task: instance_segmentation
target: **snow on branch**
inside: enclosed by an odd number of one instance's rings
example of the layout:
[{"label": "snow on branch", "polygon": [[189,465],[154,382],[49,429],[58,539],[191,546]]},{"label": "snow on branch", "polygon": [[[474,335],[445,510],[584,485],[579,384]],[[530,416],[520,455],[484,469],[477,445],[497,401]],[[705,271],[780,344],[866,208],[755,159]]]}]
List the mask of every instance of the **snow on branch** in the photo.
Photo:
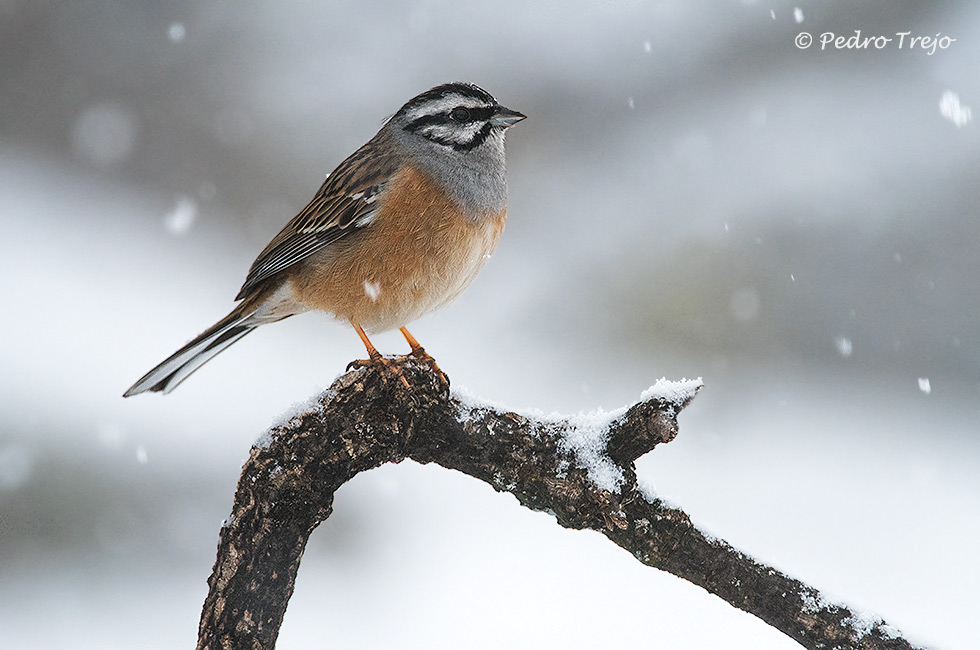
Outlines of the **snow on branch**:
[{"label": "snow on branch", "polygon": [[552,514],[562,527],[597,530],[645,564],[688,580],[772,625],[807,648],[907,650],[913,648],[894,628],[824,599],[818,591],[750,558],[724,542],[701,533],[683,511],[669,506],[638,488],[634,460],[677,435],[677,415],[701,389],[701,381],[658,382],[630,407],[569,417],[513,412],[468,396],[448,395],[429,368],[408,359],[395,361],[409,388],[390,370],[377,366],[346,373],[316,399],[292,411],[258,440],[243,468],[231,515],[221,528],[218,552],[200,622],[198,649],[248,648],[253,650],[274,648],[308,537],[331,513],[335,490],[360,472],[406,458],[453,468],[515,495],[522,505]]}]

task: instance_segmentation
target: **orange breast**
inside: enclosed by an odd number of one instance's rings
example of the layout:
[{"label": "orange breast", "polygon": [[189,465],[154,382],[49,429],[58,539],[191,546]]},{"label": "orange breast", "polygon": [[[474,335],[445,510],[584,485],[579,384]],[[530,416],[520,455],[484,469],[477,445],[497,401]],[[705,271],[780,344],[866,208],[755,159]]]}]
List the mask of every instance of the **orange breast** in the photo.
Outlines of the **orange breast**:
[{"label": "orange breast", "polygon": [[371,334],[403,326],[425,314],[451,302],[471,283],[493,250],[504,227],[506,210],[473,221],[443,194],[425,173],[407,167],[391,180],[374,222],[342,239],[297,266],[290,278],[297,298],[307,306],[359,324]]}]

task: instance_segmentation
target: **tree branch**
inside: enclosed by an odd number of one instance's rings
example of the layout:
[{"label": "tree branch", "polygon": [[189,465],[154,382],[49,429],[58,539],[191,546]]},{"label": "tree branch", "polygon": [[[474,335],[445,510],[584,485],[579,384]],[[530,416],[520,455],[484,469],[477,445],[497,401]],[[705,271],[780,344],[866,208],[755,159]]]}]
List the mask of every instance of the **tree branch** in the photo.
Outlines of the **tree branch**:
[{"label": "tree branch", "polygon": [[531,417],[476,403],[469,398],[447,396],[430,370],[409,359],[395,362],[411,387],[407,389],[391,371],[375,367],[346,373],[306,408],[270,430],[254,445],[241,473],[232,514],[221,528],[218,552],[202,614],[197,649],[273,649],[309,534],[331,514],[334,491],[361,471],[408,458],[458,470],[515,495],[523,506],[551,513],[562,527],[596,529],[644,563],[692,582],[761,619],[808,648],[907,650],[914,647],[881,620],[868,620],[841,604],[827,602],[816,590],[750,558],[724,542],[701,533],[684,512],[669,506],[638,488],[634,460],[677,435],[677,413],[695,397],[700,382],[659,382],[626,410],[562,418]]}]

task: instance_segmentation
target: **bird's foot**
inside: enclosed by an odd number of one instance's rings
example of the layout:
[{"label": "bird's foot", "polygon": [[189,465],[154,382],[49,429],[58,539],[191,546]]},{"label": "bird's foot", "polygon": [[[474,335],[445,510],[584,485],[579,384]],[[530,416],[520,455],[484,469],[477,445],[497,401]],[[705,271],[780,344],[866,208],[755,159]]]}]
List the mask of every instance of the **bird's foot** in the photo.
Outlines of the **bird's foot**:
[{"label": "bird's foot", "polygon": [[435,359],[424,350],[421,346],[413,347],[411,354],[406,356],[424,364],[436,375],[438,381],[445,392],[449,393],[450,381],[448,375],[440,369]]},{"label": "bird's foot", "polygon": [[428,354],[406,327],[401,327],[400,331],[411,347],[411,353],[406,357],[419,361],[428,366],[431,371],[436,375],[437,380],[446,396],[448,396],[450,383],[448,376],[441,370],[432,356]]},{"label": "bird's foot", "polygon": [[397,377],[406,389],[411,387],[404,374],[397,358],[388,358],[378,354],[376,355],[371,355],[369,359],[351,361],[347,366],[347,371],[365,368],[380,367],[382,372],[392,377]]}]

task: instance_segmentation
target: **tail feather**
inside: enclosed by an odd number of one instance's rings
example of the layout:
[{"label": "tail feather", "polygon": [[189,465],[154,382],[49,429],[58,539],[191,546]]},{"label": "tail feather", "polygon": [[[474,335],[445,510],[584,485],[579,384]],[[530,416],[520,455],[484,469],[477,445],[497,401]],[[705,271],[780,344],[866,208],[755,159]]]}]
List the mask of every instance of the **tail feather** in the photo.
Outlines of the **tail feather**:
[{"label": "tail feather", "polygon": [[123,396],[128,397],[145,392],[156,392],[169,393],[194,372],[212,358],[263,323],[256,322],[248,315],[243,315],[237,309],[184,346],[164,361],[151,370],[126,391]]},{"label": "tail feather", "polygon": [[232,312],[195,338],[150,371],[126,391],[123,396],[127,397],[145,392],[156,392],[169,393],[202,365],[260,325],[275,322],[305,311],[309,308],[296,300],[289,281],[272,278],[251,292]]}]

